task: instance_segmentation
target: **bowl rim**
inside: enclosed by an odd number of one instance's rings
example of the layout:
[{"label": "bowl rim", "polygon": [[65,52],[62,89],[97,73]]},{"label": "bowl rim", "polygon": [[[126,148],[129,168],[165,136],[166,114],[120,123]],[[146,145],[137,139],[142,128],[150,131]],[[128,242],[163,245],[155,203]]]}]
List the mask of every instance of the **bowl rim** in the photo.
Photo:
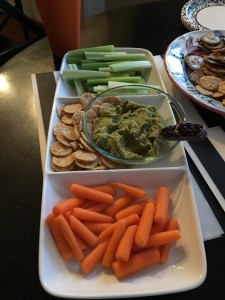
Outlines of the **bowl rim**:
[{"label": "bowl rim", "polygon": [[[107,96],[107,94],[119,89],[124,88],[138,87],[150,89],[165,95],[168,99],[168,103],[170,104],[172,111],[176,113],[176,117],[174,114],[175,122],[178,117],[179,122],[186,122],[186,115],[184,110],[180,103],[173,97],[163,90],[146,84],[131,84],[127,85],[123,85],[111,88],[98,94],[88,103],[83,112],[82,117],[82,128],[85,135],[92,147],[99,153],[103,155],[107,158],[115,162],[122,164],[144,164],[152,162],[159,158],[164,156],[173,150],[181,141],[173,141],[173,144],[168,150],[157,156],[151,157],[152,156],[140,158],[133,159],[135,158],[126,158],[117,156],[110,153],[101,148],[95,144],[92,138],[87,129],[87,125],[85,116],[87,112],[95,101],[102,96]],[[118,96],[122,96],[124,97],[133,96],[135,95],[129,94],[116,95]],[[136,96],[141,96],[141,94],[139,95]],[[147,95],[142,95],[145,96]]]}]

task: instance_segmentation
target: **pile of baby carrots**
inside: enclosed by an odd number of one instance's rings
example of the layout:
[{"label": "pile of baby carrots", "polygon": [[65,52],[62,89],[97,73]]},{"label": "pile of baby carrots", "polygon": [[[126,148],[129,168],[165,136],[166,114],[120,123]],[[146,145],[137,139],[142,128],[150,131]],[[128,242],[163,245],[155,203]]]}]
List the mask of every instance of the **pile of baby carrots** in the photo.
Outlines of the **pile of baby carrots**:
[{"label": "pile of baby carrots", "polygon": [[70,187],[70,192],[73,197],[63,200],[52,207],[52,212],[47,216],[46,220],[57,247],[63,259],[68,260],[74,258],[80,263],[80,269],[86,274],[90,274],[99,263],[106,267],[111,267],[115,275],[118,279],[122,278],[157,263],[166,263],[173,242],[180,239],[181,235],[179,229],[177,219],[169,215],[170,195],[168,188],[164,186],[160,186],[156,189],[156,193],[154,199],[148,198],[145,190],[136,186],[131,186],[121,182],[114,181],[106,184],[95,186],[86,186],[76,183],[72,183]]}]

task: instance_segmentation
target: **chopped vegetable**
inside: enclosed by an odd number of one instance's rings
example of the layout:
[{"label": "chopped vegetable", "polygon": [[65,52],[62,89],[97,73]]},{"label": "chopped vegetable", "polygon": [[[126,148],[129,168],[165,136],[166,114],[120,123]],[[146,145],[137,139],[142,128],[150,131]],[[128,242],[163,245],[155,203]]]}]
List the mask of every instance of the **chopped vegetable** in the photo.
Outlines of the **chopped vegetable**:
[{"label": "chopped vegetable", "polygon": [[[82,91],[88,91],[96,93],[99,93],[111,88],[108,84],[109,81],[116,81],[122,83],[142,84],[146,84],[144,73],[150,74],[152,66],[151,62],[148,61],[145,53],[128,53],[125,51],[116,51],[114,45],[106,45],[104,46],[93,47],[67,51],[66,62],[68,66],[68,69],[64,69],[61,73],[62,78],[75,86],[78,96],[80,96]],[[131,93],[143,94],[147,91],[139,90],[131,90]],[[90,78],[94,78],[91,81]]]},{"label": "chopped vegetable", "polygon": [[[57,247],[63,259],[67,260],[73,258],[80,262],[80,270],[87,275],[91,273],[98,264],[102,264],[105,267],[111,267],[115,275],[119,279],[125,277],[153,264],[159,263],[164,264],[167,260],[173,242],[181,238],[181,234],[178,228],[178,223],[177,219],[168,215],[168,208],[163,210],[161,201],[168,201],[169,190],[163,186],[158,187],[155,199],[141,200],[147,193],[142,188],[115,181],[100,185],[90,186],[89,187],[73,183],[70,185],[70,192],[82,198],[69,198],[60,202],[52,207],[52,212],[48,214],[46,220]],[[159,232],[153,233],[152,229],[155,224],[155,220],[161,224],[167,222]],[[163,215],[163,223],[161,218],[154,218],[158,215]],[[113,204],[108,199],[115,196]],[[96,207],[100,207],[101,213],[95,211]],[[137,203],[130,205],[133,200],[139,201]],[[102,202],[96,201],[98,195]],[[121,189],[124,193],[121,197]],[[84,199],[88,199],[86,204]],[[162,210],[164,214],[159,214]]]}]

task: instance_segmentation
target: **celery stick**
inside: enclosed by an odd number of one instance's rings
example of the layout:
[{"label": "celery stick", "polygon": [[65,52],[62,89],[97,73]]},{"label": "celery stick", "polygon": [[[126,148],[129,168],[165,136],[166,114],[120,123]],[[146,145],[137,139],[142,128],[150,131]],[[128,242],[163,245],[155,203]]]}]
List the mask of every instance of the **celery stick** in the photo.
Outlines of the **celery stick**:
[{"label": "celery stick", "polygon": [[127,72],[120,72],[122,73],[119,72],[117,73],[111,73],[111,75],[109,76],[114,77],[128,77],[131,75]]},{"label": "celery stick", "polygon": [[95,77],[93,78],[109,77],[110,75],[110,73],[108,72],[92,71],[88,70],[63,70],[62,75],[62,79],[77,79],[88,78]]},{"label": "celery stick", "polygon": [[98,86],[94,86],[93,89],[94,92],[103,92],[107,90],[108,90],[108,86],[106,85],[96,85]]},{"label": "celery stick", "polygon": [[135,71],[136,70],[142,70],[148,68],[149,70],[152,66],[152,65],[149,61],[145,60],[143,61],[135,61],[127,62],[117,63],[109,65],[110,70],[113,72],[129,71],[131,70]]},{"label": "celery stick", "polygon": [[148,90],[143,88],[142,89],[134,88],[121,88],[121,89],[113,91],[112,90],[112,94],[117,95],[115,94],[119,95],[123,94],[124,95],[130,94],[135,95],[148,95]]},{"label": "celery stick", "polygon": [[103,45],[105,46],[100,46],[84,48],[73,50],[68,51],[68,55],[71,56],[78,56],[80,55],[84,57],[84,52],[88,51],[91,52],[114,52],[114,45]]},{"label": "celery stick", "polygon": [[[114,81],[108,81],[108,88],[113,88],[121,86],[136,85],[133,83],[126,82]],[[148,86],[153,88],[154,89],[155,88],[161,90],[159,89],[163,89],[160,86],[156,85],[148,85]],[[143,86],[139,86],[140,84],[141,83],[137,84],[138,87],[143,88],[144,88]],[[155,90],[151,90],[153,91]]]},{"label": "celery stick", "polygon": [[81,62],[81,66],[83,70],[97,70],[101,67],[107,67],[111,64],[118,63],[115,61],[116,62],[108,61],[100,61],[96,62],[96,61],[91,62],[88,60],[82,60]]},{"label": "celery stick", "polygon": [[134,83],[125,82],[117,81],[113,81],[109,80],[108,83],[108,88],[113,88],[117,87],[130,85],[134,85]]},{"label": "celery stick", "polygon": [[86,80],[85,82],[84,80],[83,84],[85,88],[85,91],[90,92],[92,93],[93,91],[93,86],[88,85]]},{"label": "celery stick", "polygon": [[[139,94],[148,94],[148,89],[144,88],[143,86],[139,86],[139,84],[136,84],[136,87],[135,84],[127,82],[118,82],[110,81],[109,80],[108,85],[109,90],[110,88],[121,87],[120,89],[116,90],[114,91],[118,93],[128,94],[126,93]],[[123,86],[133,86],[130,88],[123,88]]]},{"label": "celery stick", "polygon": [[[78,96],[80,96],[85,93],[85,89],[81,80],[79,79],[74,79],[72,80],[76,89]],[[71,70],[78,70],[78,68],[76,64],[68,64],[68,68]]]},{"label": "celery stick", "polygon": [[111,53],[113,54],[105,54],[105,60],[119,61],[124,60],[124,61],[127,60],[135,61],[137,60],[141,61],[139,60],[147,60],[146,55],[144,53],[128,54],[124,54],[116,55],[116,53]]},{"label": "celery stick", "polygon": [[98,71],[99,70],[100,71],[109,72],[112,70],[108,67],[99,67]]},{"label": "celery stick", "polygon": [[[108,52],[85,52],[84,55],[85,53],[85,58],[89,60],[93,60],[102,61],[108,60],[109,59],[105,59],[106,54],[108,54]],[[114,57],[115,56],[118,56],[128,54],[125,52],[113,52]]]},{"label": "celery stick", "polygon": [[110,81],[118,81],[125,82],[136,83],[140,83],[142,79],[140,76],[122,77],[111,77],[113,76],[106,78],[95,78],[87,79],[87,84],[90,85],[96,85],[107,84],[109,80]]},{"label": "celery stick", "polygon": [[66,60],[67,64],[80,64],[82,59],[83,58],[78,56],[76,57],[74,56],[73,58],[71,55],[71,57],[67,55]]}]

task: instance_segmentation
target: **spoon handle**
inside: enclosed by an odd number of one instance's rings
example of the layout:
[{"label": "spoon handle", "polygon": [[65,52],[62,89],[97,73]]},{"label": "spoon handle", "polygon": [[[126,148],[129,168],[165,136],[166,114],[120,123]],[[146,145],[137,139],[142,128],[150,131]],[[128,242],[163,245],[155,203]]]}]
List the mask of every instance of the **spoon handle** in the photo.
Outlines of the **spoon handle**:
[{"label": "spoon handle", "polygon": [[164,138],[168,140],[177,141],[200,141],[204,140],[207,136],[207,131],[204,125],[200,123],[195,123],[197,124],[185,122],[180,122],[175,125],[171,125],[163,128],[160,133],[160,135]]}]

